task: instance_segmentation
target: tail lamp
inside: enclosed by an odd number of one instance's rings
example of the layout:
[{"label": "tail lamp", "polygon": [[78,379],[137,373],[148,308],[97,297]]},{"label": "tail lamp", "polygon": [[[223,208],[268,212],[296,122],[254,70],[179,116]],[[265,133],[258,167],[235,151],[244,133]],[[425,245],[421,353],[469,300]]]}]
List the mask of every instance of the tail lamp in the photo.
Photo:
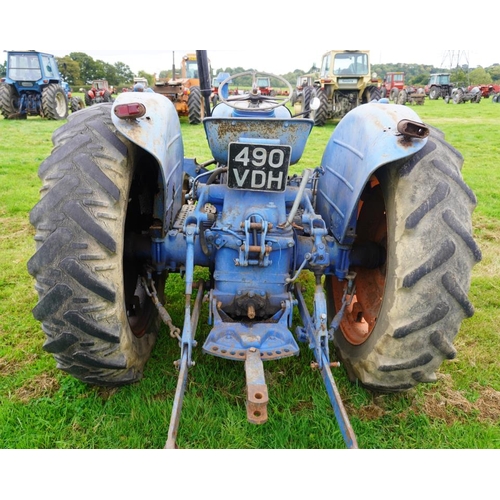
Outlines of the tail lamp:
[{"label": "tail lamp", "polygon": [[146,107],[141,103],[127,103],[125,104],[120,104],[115,106],[114,112],[117,117],[121,119],[134,119],[142,117],[146,114]]}]

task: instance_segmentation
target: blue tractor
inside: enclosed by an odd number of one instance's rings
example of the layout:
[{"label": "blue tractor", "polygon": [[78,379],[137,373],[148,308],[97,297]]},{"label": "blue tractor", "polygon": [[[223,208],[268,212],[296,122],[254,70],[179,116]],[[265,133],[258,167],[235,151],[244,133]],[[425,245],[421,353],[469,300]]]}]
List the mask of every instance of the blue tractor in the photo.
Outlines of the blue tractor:
[{"label": "blue tractor", "polygon": [[[32,312],[46,334],[44,349],[53,355],[59,368],[89,384],[114,387],[140,380],[163,322],[179,344],[178,377],[166,447],[176,447],[182,404],[186,392],[188,372],[201,354],[195,339],[202,306],[207,303],[210,331],[203,339],[202,353],[245,364],[248,421],[259,425],[268,419],[269,396],[263,364],[300,354],[299,343],[304,342],[314,353],[314,366],[321,374],[347,448],[359,446],[330,369],[341,362],[351,380],[373,391],[399,392],[434,380],[442,362],[457,355],[453,342],[463,320],[474,314],[468,295],[473,265],[481,259],[481,253],[473,238],[471,217],[477,199],[461,177],[462,155],[446,142],[441,132],[424,124],[412,109],[382,100],[363,104],[350,111],[336,127],[315,167],[305,169],[301,175],[291,175],[289,167],[299,163],[315,121],[292,115],[283,97],[264,96],[258,91],[257,74],[252,72],[254,87],[247,95],[219,96],[221,102],[210,111],[210,81],[206,51],[197,51],[205,107],[204,130],[213,157],[201,165],[185,155],[180,123],[174,104],[159,94],[130,92],[119,95],[114,103],[103,103],[80,111],[53,134],[54,151],[38,168],[45,194],[29,215],[36,232],[36,251],[28,263],[28,271],[35,279],[39,300]],[[165,305],[174,299],[167,279],[177,273],[184,277],[184,324],[176,326]],[[302,273],[309,273],[314,284],[314,296],[307,300],[300,285]],[[201,281],[194,279],[195,265],[207,268],[209,278]],[[293,312],[299,312],[300,324],[294,323]],[[247,73],[231,76],[233,81]]]},{"label": "blue tractor", "polygon": [[63,80],[59,72],[55,56],[44,53],[30,50],[28,51],[13,51],[7,52],[6,71],[6,77],[2,79],[0,86],[0,112],[6,119],[23,118],[30,116],[40,116],[53,120],[62,120],[68,116],[68,97],[63,87]]}]

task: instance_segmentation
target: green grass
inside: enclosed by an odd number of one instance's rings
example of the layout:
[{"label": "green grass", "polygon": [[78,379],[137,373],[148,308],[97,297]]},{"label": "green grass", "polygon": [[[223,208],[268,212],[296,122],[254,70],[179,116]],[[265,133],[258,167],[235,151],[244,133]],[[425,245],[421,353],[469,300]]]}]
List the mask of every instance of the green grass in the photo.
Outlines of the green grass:
[{"label": "green grass", "polygon": [[[51,133],[62,124],[32,117],[22,121],[0,120],[0,259],[0,448],[21,448],[59,449],[160,448],[165,444],[177,375],[173,363],[179,356],[178,344],[164,331],[146,367],[144,380],[135,385],[112,390],[89,387],[56,369],[52,356],[42,350],[45,335],[30,313],[37,300],[32,278],[27,273],[26,264],[34,250],[34,231],[28,220],[29,212],[39,197],[38,166],[51,152]],[[500,267],[498,260],[500,245],[499,157],[498,130],[500,123],[500,107],[485,99],[479,104],[447,105],[440,99],[414,108],[424,121],[443,130],[451,144],[461,151],[465,159],[463,175],[478,197],[478,207],[474,215],[475,234],[483,252],[483,261],[474,268],[470,297],[476,309],[476,316],[464,322],[456,340],[457,358],[442,365],[438,382],[433,385],[422,385],[404,394],[376,396],[349,382],[342,368],[333,372],[361,447],[375,449],[500,448],[500,363],[498,353],[500,345]],[[191,370],[182,413],[178,442],[180,448],[309,448],[344,448],[343,442],[320,376],[310,368],[311,354],[306,346],[301,346],[301,357],[265,364],[269,393],[269,422],[261,427],[246,422],[245,398],[245,376],[242,364],[202,355],[200,342],[209,331],[205,309],[197,336],[199,343],[193,355],[197,365]],[[210,158],[202,126],[191,126],[182,118],[181,123],[186,155],[202,162]],[[318,166],[325,145],[335,126],[332,122],[323,128],[314,128],[299,169]],[[175,276],[169,284],[169,309],[176,324],[181,326],[183,312],[182,281]]]}]

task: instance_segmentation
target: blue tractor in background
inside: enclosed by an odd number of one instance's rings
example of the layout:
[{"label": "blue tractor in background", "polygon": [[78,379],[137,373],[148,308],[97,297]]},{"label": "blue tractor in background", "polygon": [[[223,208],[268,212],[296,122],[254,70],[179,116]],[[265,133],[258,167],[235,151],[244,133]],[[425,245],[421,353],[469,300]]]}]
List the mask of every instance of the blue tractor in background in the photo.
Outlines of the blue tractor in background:
[{"label": "blue tractor in background", "polygon": [[31,50],[27,51],[7,51],[6,70],[6,77],[2,79],[0,86],[0,113],[7,119],[22,119],[28,116],[40,116],[53,120],[61,120],[68,117],[68,95],[63,86],[63,80],[60,74],[55,57],[49,54]]},{"label": "blue tractor in background", "polygon": [[[359,446],[330,370],[341,362],[351,380],[377,392],[399,392],[434,380],[442,362],[457,355],[453,342],[463,320],[475,312],[468,298],[472,268],[482,255],[472,236],[472,215],[477,199],[461,177],[462,155],[446,142],[441,132],[424,124],[412,109],[383,100],[369,102],[353,109],[338,123],[315,166],[292,176],[290,166],[299,163],[315,121],[291,113],[286,98],[261,95],[254,72],[251,92],[235,96],[219,95],[220,103],[210,110],[211,85],[206,51],[197,51],[205,110],[204,127],[212,158],[201,164],[185,156],[180,120],[172,102],[157,93],[129,92],[119,95],[114,103],[103,103],[80,111],[53,133],[54,152],[38,167],[44,194],[29,216],[36,231],[36,250],[28,263],[28,271],[35,279],[39,300],[32,312],[46,334],[44,349],[53,355],[59,368],[90,385],[117,386],[140,380],[163,321],[179,344],[178,377],[166,447],[176,448],[182,403],[186,393],[188,372],[203,353],[244,364],[247,392],[247,420],[260,425],[267,420],[269,399],[263,364],[299,354],[302,341],[312,352],[347,447]],[[166,304],[175,300],[167,278],[176,273],[184,277],[184,324],[175,326]],[[206,303],[210,332],[204,335],[202,353],[195,338],[202,305]],[[315,291],[307,300],[301,284],[302,274],[308,272]],[[195,281],[194,266],[206,267],[209,278]],[[310,100],[311,110],[320,103]],[[231,76],[232,81],[249,73]]]}]

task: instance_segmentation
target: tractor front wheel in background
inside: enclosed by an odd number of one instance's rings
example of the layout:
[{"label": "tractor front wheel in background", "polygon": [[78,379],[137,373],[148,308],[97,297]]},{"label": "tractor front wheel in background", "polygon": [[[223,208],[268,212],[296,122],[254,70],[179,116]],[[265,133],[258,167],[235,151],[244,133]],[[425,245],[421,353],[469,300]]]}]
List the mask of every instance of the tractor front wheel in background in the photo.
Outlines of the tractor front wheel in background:
[{"label": "tractor front wheel in background", "polygon": [[[453,342],[463,319],[473,316],[473,307],[468,298],[472,266],[481,259],[481,253],[473,238],[471,216],[476,204],[476,197],[462,179],[460,171],[463,160],[460,154],[446,143],[439,131],[431,128],[431,134],[425,147],[402,167],[388,166],[378,171],[364,190],[358,212],[356,245],[374,243],[386,250],[385,263],[376,269],[356,268],[355,288],[339,329],[335,332],[334,343],[339,357],[343,362],[352,381],[356,380],[366,387],[381,392],[394,392],[407,390],[421,382],[436,381],[436,372],[445,359],[453,359],[456,354]],[[346,283],[328,276],[325,283],[331,316],[340,308]]]},{"label": "tractor front wheel in background", "polygon": [[85,105],[81,97],[73,96],[70,101],[71,112],[74,113],[85,108]]},{"label": "tractor front wheel in background", "polygon": [[48,84],[42,91],[42,106],[43,116],[48,119],[55,120],[61,120],[67,118],[68,114],[68,99],[62,87],[57,84]]},{"label": "tractor front wheel in background", "polygon": [[204,107],[203,107],[201,90],[198,86],[190,87],[190,92],[188,96],[188,119],[190,124],[200,124],[203,118],[204,112],[203,114]]},{"label": "tractor front wheel in background", "polygon": [[[35,229],[36,252],[28,263],[28,271],[35,279],[39,300],[33,311],[34,317],[41,322],[46,338],[44,349],[53,354],[59,368],[87,383],[106,386],[112,386],[135,382],[142,377],[143,368],[149,357],[160,327],[160,317],[141,282],[148,265],[147,257],[139,257],[134,250],[151,223],[158,176],[157,167],[144,153],[120,135],[111,123],[111,104],[99,104],[70,115],[68,122],[53,133],[54,150],[40,166],[39,175],[43,183],[41,199],[30,213],[30,220]],[[161,275],[155,280],[159,301],[163,299],[165,277]]]}]

